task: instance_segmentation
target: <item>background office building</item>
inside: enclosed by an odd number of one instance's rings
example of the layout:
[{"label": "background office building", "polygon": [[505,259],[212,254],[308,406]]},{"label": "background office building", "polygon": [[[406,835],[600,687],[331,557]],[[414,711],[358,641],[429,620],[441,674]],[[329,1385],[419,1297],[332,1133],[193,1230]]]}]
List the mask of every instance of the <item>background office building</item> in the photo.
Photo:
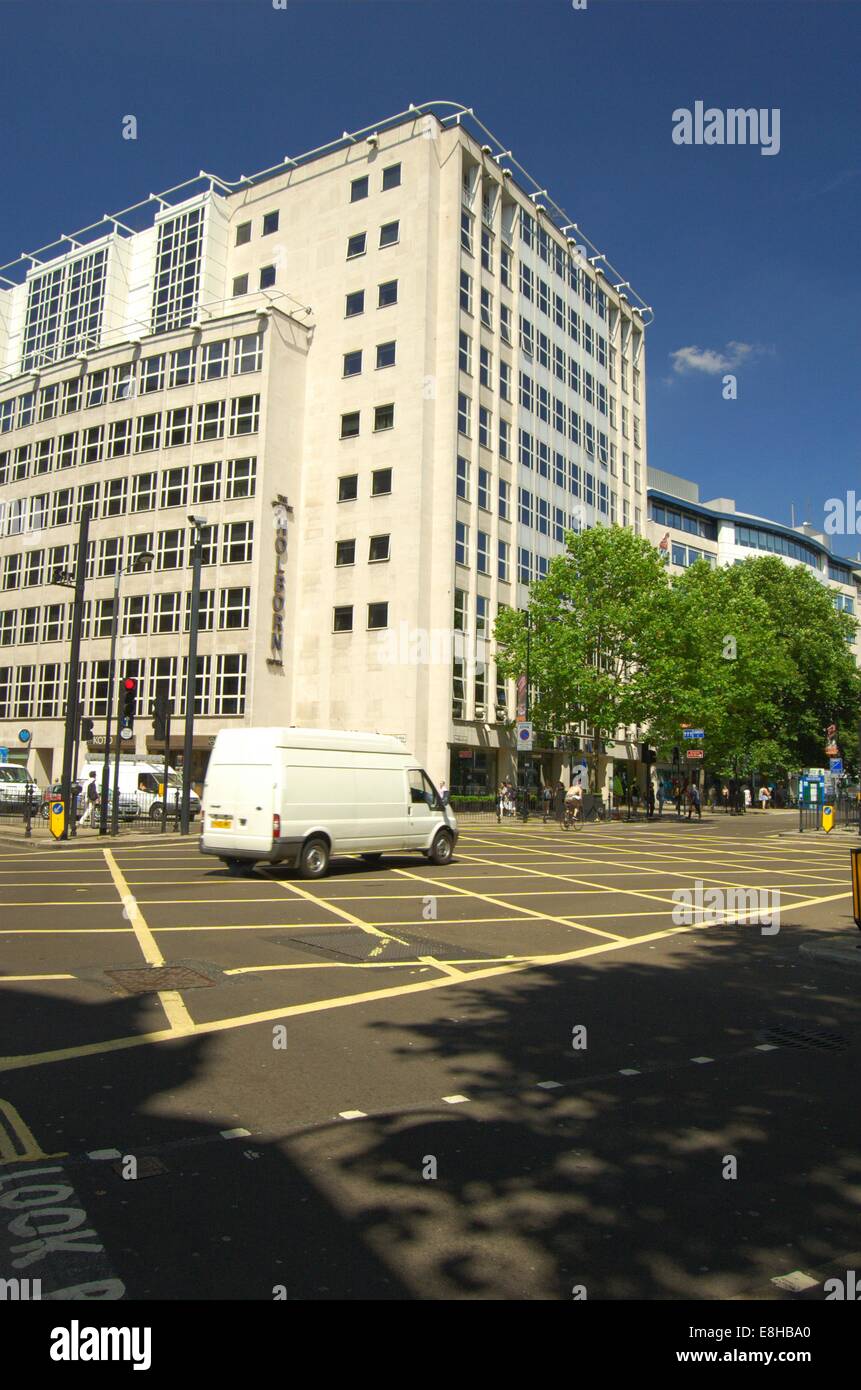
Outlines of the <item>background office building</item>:
[{"label": "background office building", "polygon": [[489,638],[499,607],[526,604],[529,582],[545,573],[568,528],[615,522],[645,530],[646,445],[644,331],[651,313],[567,216],[470,112],[436,102],[232,184],[207,174],[0,269],[0,744],[17,749],[19,728],[31,731],[30,769],[44,782],[60,775],[72,594],[52,581],[74,566],[78,520],[91,509],[80,708],[103,734],[108,701],[110,636],[117,616],[120,677],[139,680],[136,751],[155,750],[148,712],[158,686],[166,687],[180,716],[187,690],[191,515],[204,521],[202,627],[196,676],[196,778],[218,729],[250,723],[370,729],[401,736],[432,774],[458,787],[489,787],[514,769],[514,690],[497,680]]}]

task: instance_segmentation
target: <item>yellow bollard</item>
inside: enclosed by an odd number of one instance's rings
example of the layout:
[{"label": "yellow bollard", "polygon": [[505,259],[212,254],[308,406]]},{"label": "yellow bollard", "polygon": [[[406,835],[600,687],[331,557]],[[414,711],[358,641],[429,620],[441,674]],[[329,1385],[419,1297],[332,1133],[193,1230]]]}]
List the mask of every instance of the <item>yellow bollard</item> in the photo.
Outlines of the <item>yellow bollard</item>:
[{"label": "yellow bollard", "polygon": [[834,821],[834,807],[830,804],[823,804],[821,816],[821,827],[827,834],[833,829]]}]

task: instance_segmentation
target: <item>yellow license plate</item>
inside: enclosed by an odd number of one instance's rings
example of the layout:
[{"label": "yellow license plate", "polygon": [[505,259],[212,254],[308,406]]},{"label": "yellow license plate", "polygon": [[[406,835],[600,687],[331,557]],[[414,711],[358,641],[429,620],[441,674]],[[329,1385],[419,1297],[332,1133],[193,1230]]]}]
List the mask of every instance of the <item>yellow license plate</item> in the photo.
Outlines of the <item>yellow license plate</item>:
[{"label": "yellow license plate", "polygon": [[232,824],[232,817],[219,817],[217,818],[211,818],[210,822],[211,828],[230,828]]}]

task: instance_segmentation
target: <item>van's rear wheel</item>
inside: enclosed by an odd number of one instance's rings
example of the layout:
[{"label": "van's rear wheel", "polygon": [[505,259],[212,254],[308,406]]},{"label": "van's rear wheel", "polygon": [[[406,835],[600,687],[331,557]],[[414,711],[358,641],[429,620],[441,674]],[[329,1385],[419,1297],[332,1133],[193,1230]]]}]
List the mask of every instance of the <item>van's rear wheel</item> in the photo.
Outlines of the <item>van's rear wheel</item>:
[{"label": "van's rear wheel", "polygon": [[437,833],[427,856],[434,864],[441,865],[447,864],[451,860],[453,851],[453,843],[451,835],[446,831],[442,830]]},{"label": "van's rear wheel", "polygon": [[304,844],[299,857],[298,866],[301,876],[308,879],[321,878],[326,874],[329,862],[329,846],[326,840],[321,837],[316,837],[309,840]]}]

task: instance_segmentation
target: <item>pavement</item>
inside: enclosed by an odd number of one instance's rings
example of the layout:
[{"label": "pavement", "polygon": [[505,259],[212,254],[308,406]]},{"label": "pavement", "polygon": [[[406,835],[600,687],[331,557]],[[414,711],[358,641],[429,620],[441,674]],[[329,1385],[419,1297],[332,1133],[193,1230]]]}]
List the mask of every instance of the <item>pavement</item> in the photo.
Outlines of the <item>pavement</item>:
[{"label": "pavement", "polygon": [[[823,1299],[824,1281],[861,1267],[859,1112],[855,1099],[861,1026],[857,973],[801,946],[854,939],[847,835],[798,834],[792,812],[589,827],[566,834],[555,824],[468,826],[448,867],[403,854],[372,865],[350,856],[334,861],[328,878],[309,884],[278,868],[237,880],[182,837],[89,838],[61,846],[0,836],[0,1278],[41,1277],[44,1296],[149,1299],[572,1299],[739,1299]],[[803,1273],[808,1287],[795,1294],[772,1281]]]}]

